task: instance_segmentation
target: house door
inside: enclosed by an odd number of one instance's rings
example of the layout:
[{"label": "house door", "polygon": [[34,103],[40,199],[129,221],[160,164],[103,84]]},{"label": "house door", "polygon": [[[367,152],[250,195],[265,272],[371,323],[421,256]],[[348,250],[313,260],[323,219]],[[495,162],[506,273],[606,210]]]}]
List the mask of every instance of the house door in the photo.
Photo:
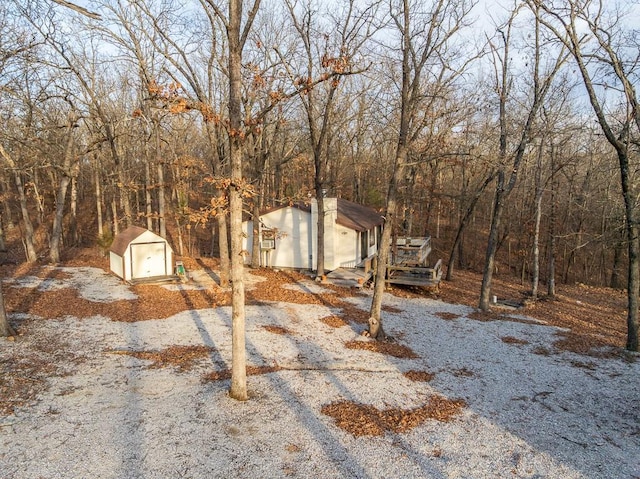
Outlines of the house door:
[{"label": "house door", "polygon": [[166,276],[166,250],[164,241],[155,243],[149,243],[131,244],[131,263],[132,279],[153,277],[158,276]]},{"label": "house door", "polygon": [[362,260],[368,257],[369,240],[368,238],[369,232],[365,231],[360,233],[360,251],[361,249],[360,259]]}]

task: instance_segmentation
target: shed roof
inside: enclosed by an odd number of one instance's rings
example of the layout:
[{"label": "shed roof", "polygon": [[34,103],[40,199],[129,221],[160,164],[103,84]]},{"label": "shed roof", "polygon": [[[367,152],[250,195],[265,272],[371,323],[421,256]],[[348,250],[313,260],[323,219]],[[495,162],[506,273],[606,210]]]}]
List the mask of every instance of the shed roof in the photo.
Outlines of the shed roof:
[{"label": "shed roof", "polygon": [[130,243],[143,234],[150,231],[146,229],[138,226],[131,226],[117,235],[116,236],[110,248],[110,251],[115,253],[119,255],[119,256],[123,256],[127,249]]},{"label": "shed roof", "polygon": [[372,208],[339,198],[337,200],[337,208],[338,212],[337,219],[337,223],[341,225],[357,231],[366,231],[371,229],[384,223],[384,218],[376,211]]}]

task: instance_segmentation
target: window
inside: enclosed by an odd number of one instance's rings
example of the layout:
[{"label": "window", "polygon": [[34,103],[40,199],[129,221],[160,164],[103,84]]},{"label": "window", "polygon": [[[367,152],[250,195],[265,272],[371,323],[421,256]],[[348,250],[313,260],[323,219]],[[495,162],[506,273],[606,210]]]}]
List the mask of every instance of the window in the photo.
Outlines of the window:
[{"label": "window", "polygon": [[271,229],[263,229],[261,233],[261,243],[260,245],[262,250],[275,249],[275,244],[276,234],[275,230]]}]

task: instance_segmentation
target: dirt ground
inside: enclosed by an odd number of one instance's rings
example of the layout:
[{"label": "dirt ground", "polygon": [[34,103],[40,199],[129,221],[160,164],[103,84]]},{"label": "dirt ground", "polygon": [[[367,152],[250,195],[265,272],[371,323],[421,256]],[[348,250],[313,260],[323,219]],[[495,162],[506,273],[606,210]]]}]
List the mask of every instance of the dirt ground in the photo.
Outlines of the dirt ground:
[{"label": "dirt ground", "polygon": [[[203,289],[172,289],[142,284],[129,287],[137,298],[103,302],[84,299],[74,287],[45,289],[19,286],[12,281],[33,277],[74,283],[73,274],[68,270],[50,267],[45,264],[5,264],[1,266],[5,306],[13,326],[24,339],[29,338],[30,317],[63,320],[71,313],[78,318],[104,317],[117,322],[135,322],[168,318],[185,311],[204,310],[230,304],[230,290],[216,287],[218,265],[216,260],[208,258],[181,258],[192,281],[203,277],[210,286]],[[532,352],[547,356],[563,351],[570,351],[595,357],[620,357],[633,362],[637,358],[625,352],[626,328],[626,292],[583,285],[558,285],[555,298],[543,296],[536,301],[532,300],[526,286],[510,278],[495,277],[492,290],[498,301],[491,311],[465,313],[468,319],[485,322],[504,321],[530,323],[533,319],[564,330],[552,344],[538,347]],[[250,271],[252,280],[247,290],[246,303],[254,307],[271,302],[329,307],[341,313],[321,318],[326,325],[336,328],[349,324],[356,333],[364,333],[367,327],[368,311],[356,307],[351,299],[364,294],[360,289],[339,287],[328,284],[316,285],[310,275],[298,272],[258,269]],[[34,345],[36,353],[0,361],[0,416],[9,415],[31,404],[50,387],[49,378],[66,376],[69,364],[84,360],[64,344],[66,338],[54,337]],[[344,400],[324,406],[320,412],[335,419],[337,426],[355,436],[381,436],[387,431],[405,432],[428,420],[449,421],[465,407],[465,401],[438,398],[420,407],[378,409],[370,405]],[[391,315],[402,312],[403,297],[407,304],[414,298],[426,297],[454,305],[477,306],[481,274],[461,270],[451,282],[442,282],[438,288],[396,287],[389,289],[395,305],[383,304],[383,311]],[[213,353],[210,347],[176,345],[161,350],[145,351],[112,351],[152,362],[151,368],[174,368],[188,371],[202,358]],[[387,342],[352,340],[343,345],[348,349],[364,350],[406,360],[420,357],[399,337]],[[89,251],[82,251],[59,267],[90,267],[108,271],[108,260]],[[435,374],[425,370],[409,370],[404,375],[412,381],[430,382]],[[247,367],[247,375],[267,375],[280,369],[276,366]],[[222,368],[206,376],[206,381],[229,380],[230,371]],[[279,335],[293,335],[286,325],[268,325],[267,332]],[[501,342],[527,345],[527,339],[504,335]],[[434,314],[444,320],[458,319],[459,313],[441,311]],[[464,367],[454,374],[463,376],[474,374]],[[593,367],[589,361],[576,363],[576,367]]]},{"label": "dirt ground", "polygon": [[[248,407],[228,403],[230,337],[228,333],[230,290],[217,287],[218,267],[216,260],[183,258],[189,278],[188,284],[126,285],[108,271],[107,260],[89,252],[82,252],[55,268],[43,264],[6,264],[0,267],[6,308],[19,337],[3,339],[0,357],[0,422],[7,451],[37,450],[35,456],[54,454],[58,441],[73,441],[76,452],[69,461],[57,459],[49,465],[65,469],[85,467],[86,443],[101,451],[114,440],[102,436],[115,409],[125,414],[133,429],[113,436],[124,442],[116,448],[134,456],[139,444],[126,442],[139,430],[132,404],[145,405],[145,443],[161,443],[169,416],[176,431],[186,431],[189,424],[235,423],[244,407],[257,408],[259,418],[271,411],[294,411],[306,399],[314,427],[309,429],[309,418],[297,425],[299,436],[326,424],[328,436],[319,442],[326,446],[329,439],[378,441],[374,449],[397,459],[397,444],[432,445],[414,457],[418,465],[436,461],[439,467],[456,471],[473,467],[494,469],[495,461],[511,461],[514,438],[519,437],[517,457],[529,464],[519,475],[505,465],[499,476],[530,477],[539,469],[540,477],[613,478],[602,457],[619,453],[627,469],[634,471],[637,391],[626,378],[636,375],[638,356],[625,351],[625,292],[579,285],[559,285],[556,297],[532,301],[525,285],[497,276],[492,291],[499,301],[488,313],[476,309],[481,276],[465,270],[435,289],[393,287],[383,301],[383,319],[393,339],[381,343],[366,337],[370,291],[316,283],[308,273],[262,269],[246,271],[246,299],[253,354],[247,370],[256,399]],[[286,418],[276,427],[269,421],[258,421],[252,427],[274,446],[265,455],[263,442],[253,443],[252,435],[238,448],[247,457],[259,457],[271,474],[279,468],[291,477],[310,477],[332,464],[319,459],[311,473],[296,472],[287,463],[290,453],[316,447],[314,436],[292,446],[285,435],[274,445],[272,428],[290,428],[293,418]],[[206,451],[200,449],[188,466],[200,471],[191,477],[246,477],[235,452],[229,456],[229,464],[206,460]],[[125,466],[98,462],[87,467],[103,467],[102,477],[139,477],[112,472],[118,470],[172,471],[176,463],[144,462],[148,451]],[[13,472],[6,477],[53,477],[47,462],[13,458],[11,451],[0,458]],[[203,422],[194,404],[206,396],[214,416]],[[47,427],[58,431],[50,443],[39,441]],[[174,396],[168,399],[154,388],[164,383]],[[378,477],[399,477],[406,464]],[[276,408],[267,398],[282,398],[289,406]],[[355,458],[363,448],[339,445]],[[317,391],[332,384],[340,386],[328,396]],[[602,471],[584,476],[575,471],[603,467]],[[462,337],[472,348],[451,346]],[[612,436],[617,438],[606,452],[601,449]],[[573,426],[577,436],[562,440]],[[224,431],[212,442],[229,440]],[[287,394],[281,395],[282,381],[288,381]],[[546,402],[532,414],[542,394]],[[83,430],[76,430],[81,409]],[[337,436],[332,424],[347,436]],[[452,438],[438,442],[438,434]],[[175,408],[176,397],[185,403]],[[146,415],[161,411],[156,419]]]},{"label": "dirt ground", "polygon": [[[567,330],[553,345],[554,350],[566,350],[593,356],[612,355],[625,355],[626,329],[626,295],[624,291],[581,285],[558,285],[555,298],[543,297],[533,302],[526,287],[516,280],[499,276],[494,279],[492,293],[498,297],[498,304],[489,312],[474,312],[471,318],[479,321],[514,320],[519,317],[529,317]],[[19,288],[4,284],[3,289],[6,310],[18,334],[24,334],[28,326],[22,324],[22,313],[50,319],[61,319],[69,314],[69,305],[73,305],[73,315],[80,317],[104,316],[114,321],[128,322],[167,318],[183,311],[230,305],[230,291],[219,288],[172,291],[152,285],[131,286],[138,299],[107,302],[95,302],[81,298],[73,288],[39,292],[31,288]],[[262,269],[251,271],[254,276],[266,278],[247,289],[247,304],[258,305],[266,300],[300,304],[321,304],[342,309],[342,315],[324,318],[325,323],[337,327],[349,323],[363,332],[366,328],[368,313],[343,300],[361,293],[358,289],[324,285],[333,294],[320,294],[281,287],[288,284],[311,280],[309,276],[298,272]],[[6,413],[32,400],[45,385],[41,379],[49,374],[56,375],[55,365],[48,359],[43,361],[31,361],[4,367],[5,380],[0,381],[0,391],[5,398],[0,409]],[[470,271],[459,271],[451,282],[442,282],[437,290],[414,287],[392,287],[388,292],[399,298],[429,297],[453,304],[477,307],[481,275]],[[29,276],[64,279],[65,272],[38,263],[29,265],[6,262],[0,268],[3,279]],[[96,267],[108,271],[108,261],[91,250],[77,250],[74,259],[65,261],[61,266]],[[397,343],[357,343],[347,347],[362,347],[396,357],[411,357],[412,351]],[[209,258],[182,258],[188,272],[199,270],[216,277],[217,260]],[[167,350],[159,360],[161,367],[190,359],[191,352]],[[49,351],[48,358],[56,357],[56,344],[43,344],[41,349]],[[393,308],[383,305],[383,309],[393,313]],[[551,354],[553,350],[544,350],[539,354]]]},{"label": "dirt ground", "polygon": [[[600,348],[608,346],[623,348],[626,341],[626,291],[577,284],[557,286],[555,298],[550,298],[544,294],[536,301],[531,300],[527,287],[515,278],[496,276],[493,281],[492,292],[498,299],[498,304],[489,313],[476,312],[475,319],[482,321],[504,319],[515,314],[532,317],[548,324],[568,329],[564,338],[554,346],[582,353],[594,352]],[[218,288],[204,291],[170,291],[152,286],[139,285],[132,287],[140,299],[133,301],[120,301],[112,303],[95,303],[78,298],[70,288],[36,295],[31,289],[5,288],[5,304],[8,314],[27,313],[50,318],[58,318],[68,314],[68,305],[73,302],[76,316],[104,315],[118,321],[132,321],[158,317],[158,310],[166,317],[188,309],[199,309],[230,304],[230,292]],[[302,273],[262,269],[253,272],[268,279],[247,292],[247,302],[254,305],[262,301],[283,301],[297,303],[337,302],[345,309],[350,321],[366,323],[366,313],[350,307],[339,298],[358,294],[358,290],[327,286],[339,291],[340,295],[317,295],[284,289],[280,285],[304,278]],[[399,297],[411,297],[426,296],[454,304],[463,304],[476,308],[482,278],[480,274],[470,271],[457,271],[452,281],[443,281],[437,290],[413,287],[393,287],[388,292]],[[41,265],[3,264],[0,269],[3,278],[31,275],[61,275],[59,271],[45,268]],[[108,271],[108,261],[91,250],[75,251],[74,259],[63,262],[63,266],[87,266],[98,267]],[[211,272],[217,269],[217,260],[209,258],[182,258],[187,271],[200,270]]]}]

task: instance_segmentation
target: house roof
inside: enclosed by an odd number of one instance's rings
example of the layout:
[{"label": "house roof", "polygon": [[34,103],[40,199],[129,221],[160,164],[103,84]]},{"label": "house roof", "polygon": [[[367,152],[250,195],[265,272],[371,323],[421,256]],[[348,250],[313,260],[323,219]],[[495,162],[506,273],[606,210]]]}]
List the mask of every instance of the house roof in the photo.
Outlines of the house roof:
[{"label": "house roof", "polygon": [[[384,218],[373,208],[349,201],[338,197],[337,202],[337,217],[336,222],[345,227],[361,232],[370,230],[377,226],[384,224]],[[286,208],[295,208],[308,213],[312,212],[310,204],[303,202],[296,202],[283,206],[278,206],[270,208],[261,212],[261,216]]]},{"label": "house roof", "polygon": [[338,212],[337,219],[337,223],[341,225],[357,231],[366,231],[371,229],[384,223],[384,218],[372,208],[339,198],[337,200],[337,208]]},{"label": "house roof", "polygon": [[261,211],[260,214],[262,216],[281,209],[289,207],[295,208],[305,212],[310,213],[311,211],[311,207],[308,203],[300,202],[295,202],[290,204],[278,206],[271,207]]},{"label": "house roof", "polygon": [[150,231],[144,228],[136,226],[130,226],[130,227],[121,232],[115,237],[113,242],[109,250],[121,256],[123,256],[126,250],[130,243],[143,234]]}]

